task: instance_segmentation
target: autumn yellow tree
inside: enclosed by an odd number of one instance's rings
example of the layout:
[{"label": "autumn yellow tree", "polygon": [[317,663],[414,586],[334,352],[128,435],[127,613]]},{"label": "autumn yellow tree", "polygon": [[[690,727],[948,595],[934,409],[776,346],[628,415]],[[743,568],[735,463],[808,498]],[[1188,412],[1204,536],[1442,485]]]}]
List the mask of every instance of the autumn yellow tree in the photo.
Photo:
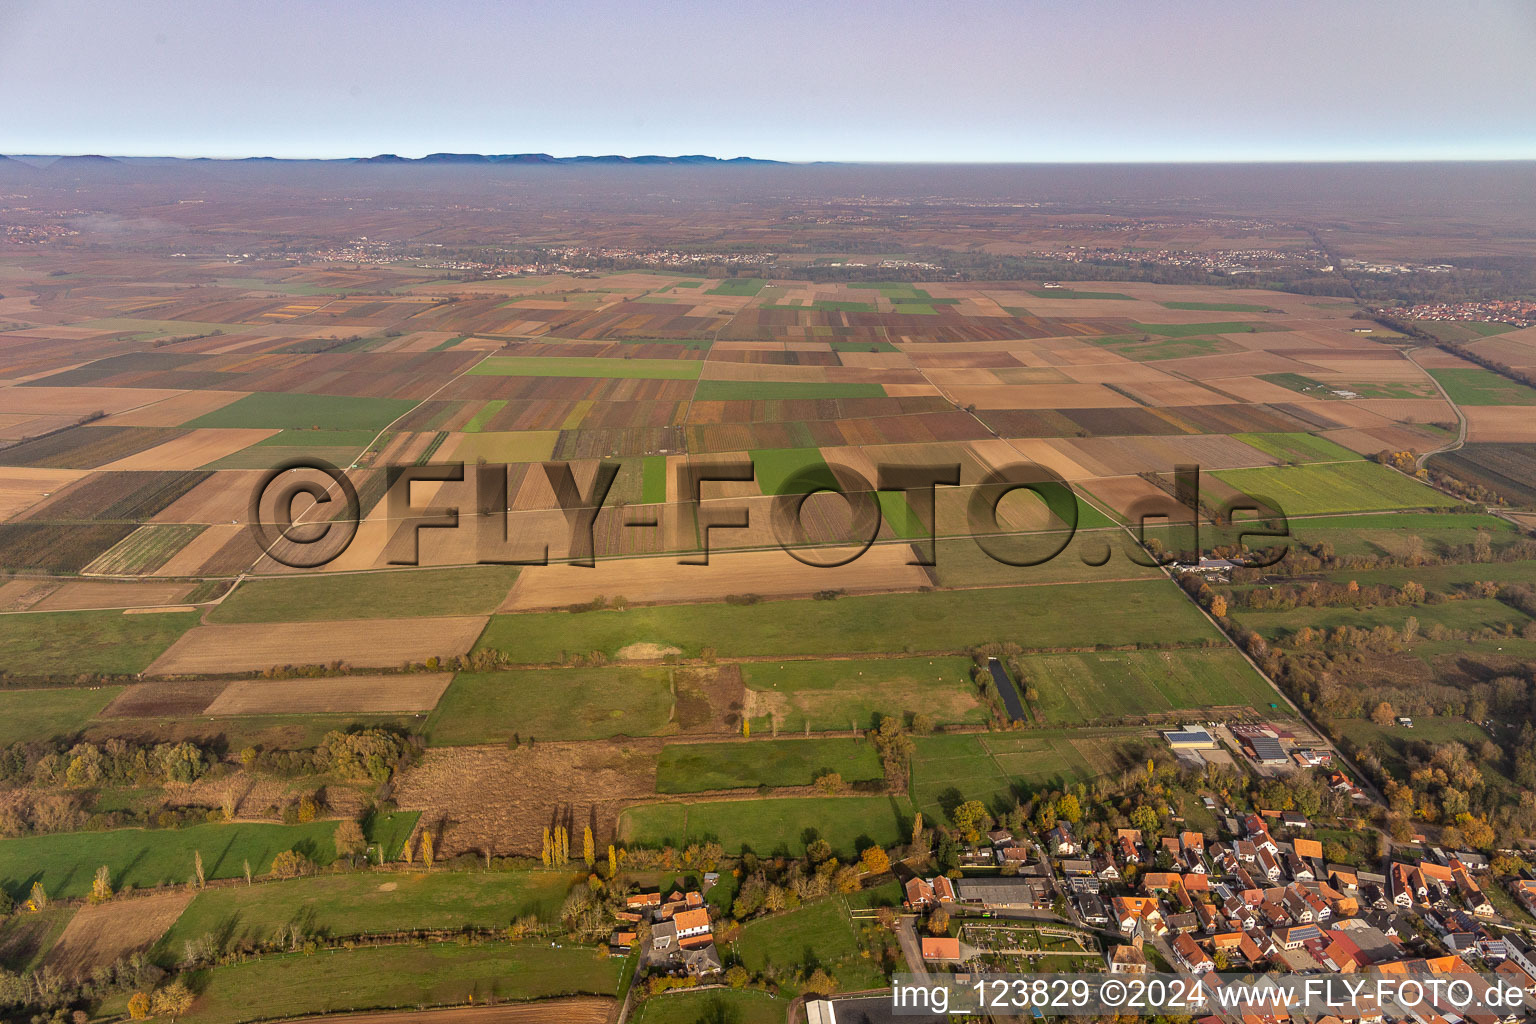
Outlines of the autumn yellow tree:
[{"label": "autumn yellow tree", "polygon": [[553,866],[553,840],[550,827],[545,826],[543,830],[543,839],[541,857],[543,865],[548,868]]},{"label": "autumn yellow tree", "polygon": [[149,995],[144,992],[140,991],[133,993],[128,1002],[128,1009],[131,1020],[145,1020],[150,1016],[151,1002]]},{"label": "autumn yellow tree", "polygon": [[586,866],[590,870],[594,867],[595,861],[595,846],[593,833],[590,824],[584,828],[583,839],[583,856]]},{"label": "autumn yellow tree", "polygon": [[432,868],[434,859],[434,843],[431,832],[424,830],[421,837],[421,856],[423,864],[429,871]]},{"label": "autumn yellow tree", "polygon": [[191,1007],[194,996],[182,981],[175,981],[154,993],[151,1008],[151,1014],[158,1017],[163,1016],[173,1019],[183,1014]]},{"label": "autumn yellow tree", "polygon": [[113,892],[110,883],[110,873],[107,865],[100,865],[97,870],[93,879],[90,897],[90,903],[102,903],[112,899]]},{"label": "autumn yellow tree", "polygon": [[890,869],[890,860],[885,851],[880,846],[870,846],[864,850],[861,856],[861,862],[864,869],[868,874],[881,875]]},{"label": "autumn yellow tree", "polygon": [[610,878],[617,876],[617,852],[614,844],[609,844],[608,849],[608,873]]},{"label": "autumn yellow tree", "polygon": [[408,836],[402,848],[402,859],[408,865],[412,864],[414,855],[412,838]]},{"label": "autumn yellow tree", "polygon": [[35,881],[30,891],[29,904],[30,908],[35,911],[45,910],[48,905],[48,897],[45,889],[41,881]]}]

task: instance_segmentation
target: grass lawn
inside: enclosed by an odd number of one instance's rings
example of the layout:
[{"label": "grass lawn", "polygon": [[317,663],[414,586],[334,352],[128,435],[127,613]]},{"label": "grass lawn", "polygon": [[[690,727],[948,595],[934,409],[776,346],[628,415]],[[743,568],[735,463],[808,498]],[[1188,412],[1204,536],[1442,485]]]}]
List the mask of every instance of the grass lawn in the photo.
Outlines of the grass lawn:
[{"label": "grass lawn", "polygon": [[1268,500],[1288,515],[1379,510],[1421,507],[1442,507],[1456,503],[1453,499],[1384,466],[1368,461],[1347,462],[1218,471],[1212,474],[1218,479],[1250,495]]},{"label": "grass lawn", "polygon": [[704,991],[674,990],[641,1003],[629,1019],[636,1024],[698,1024],[705,1021],[717,1021],[723,1024],[783,1024],[787,1015],[788,1001],[765,992],[753,990],[712,989]]},{"label": "grass lawn", "polygon": [[54,903],[40,912],[16,913],[0,920],[0,968],[18,974],[34,970],[41,965],[79,908],[74,905]]},{"label": "grass lawn", "polygon": [[1433,369],[1429,371],[1456,404],[1476,406],[1536,405],[1536,390],[1480,367]]},{"label": "grass lawn", "polygon": [[823,837],[841,857],[852,857],[873,843],[886,848],[910,838],[912,808],[904,798],[870,797],[787,798],[716,801],[697,803],[655,803],[630,807],[620,815],[619,832],[623,842],[655,847],[670,845],[680,848],[691,841],[716,840],[733,856],[745,848],[763,855],[778,853],[802,857],[807,842]]},{"label": "grass lawn", "polygon": [[527,356],[490,356],[467,372],[471,375],[503,376],[694,380],[698,378],[702,367],[701,360],[640,359],[595,357]]},{"label": "grass lawn", "polygon": [[141,673],[184,632],[196,624],[200,613],[193,611],[126,615],[119,611],[84,611],[4,615],[0,635],[0,670],[18,676],[73,676],[79,673],[122,675]]},{"label": "grass lawn", "polygon": [[247,579],[210,613],[210,622],[239,623],[369,618],[384,615],[396,617],[490,614],[505,598],[518,574],[514,566],[485,566],[443,569],[397,569],[378,572]]},{"label": "grass lawn", "polygon": [[1164,302],[1159,304],[1168,309],[1223,312],[1266,312],[1270,307],[1263,305],[1236,303],[1193,302]]},{"label": "grass lawn", "polygon": [[949,822],[953,807],[970,799],[981,800],[994,814],[1011,808],[1017,800],[1027,800],[1033,792],[1091,780],[1119,766],[1116,746],[1137,734],[1133,732],[1089,731],[1076,733],[1030,731],[993,735],[944,735],[918,738],[912,765],[912,791],[914,803],[928,822]]},{"label": "grass lawn", "polygon": [[659,793],[688,793],[719,789],[809,785],[824,769],[839,772],[847,783],[882,778],[882,766],[871,742],[844,737],[740,742],[668,744],[659,756],[656,787]]},{"label": "grass lawn", "polygon": [[817,382],[711,380],[699,381],[694,398],[700,401],[815,399],[858,398],[885,398],[885,390],[879,383],[865,382],[831,383]]},{"label": "grass lawn", "polygon": [[1279,698],[1238,653],[1229,649],[1183,649],[1168,651],[1114,652],[1027,656],[1021,659],[1024,687],[1034,686],[1040,693],[1035,705],[1051,724],[1075,724],[1113,719],[1122,715],[1139,715],[1213,706],[1244,705],[1263,709]]},{"label": "grass lawn", "polygon": [[696,656],[706,646],[725,656],[771,656],[874,652],[961,651],[975,644],[1011,639],[1026,647],[1062,647],[1097,644],[1164,643],[1212,638],[1215,630],[1165,579],[1142,582],[1106,582],[849,597],[828,601],[767,601],[751,606],[712,604],[634,608],[581,613],[553,612],[493,616],[478,646],[505,651],[514,663],[557,663],[569,652],[601,651],[609,655],[634,642],[655,642],[678,647],[685,655]]},{"label": "grass lawn", "polygon": [[435,871],[325,875],[254,885],[204,889],[156,946],[156,961],[171,967],[182,955],[185,943],[210,933],[218,937],[223,948],[265,941],[291,921],[301,920],[309,933],[330,939],[414,929],[500,928],[529,913],[546,920],[558,919],[559,907],[579,875],[552,871],[467,872]]},{"label": "grass lawn", "polygon": [[608,957],[606,949],[571,945],[496,943],[467,946],[452,943],[373,947],[271,956],[201,971],[194,977],[200,994],[191,1012],[181,1019],[192,1024],[238,1024],[243,1021],[376,1009],[539,999],[578,994],[615,995],[624,961]]},{"label": "grass lawn", "polygon": [[666,483],[666,457],[658,455],[644,457],[643,461],[642,504],[665,504],[667,492]]},{"label": "grass lawn", "polygon": [[985,723],[989,716],[968,676],[972,662],[965,657],[936,657],[932,658],[767,662],[750,662],[740,666],[746,687],[754,693],[753,734],[766,735],[774,717],[782,733],[797,733],[809,726],[813,732],[872,728],[876,714],[893,715],[922,711],[940,725]]},{"label": "grass lawn", "polygon": [[428,719],[424,730],[433,746],[505,743],[515,734],[524,740],[587,740],[618,736],[654,736],[665,730],[673,714],[672,669],[610,667],[458,674]]},{"label": "grass lawn", "polygon": [[122,687],[110,686],[93,688],[59,688],[0,691],[0,703],[5,713],[0,718],[0,747],[22,742],[43,740],[75,735],[122,691]]},{"label": "grass lawn", "polygon": [[99,832],[59,833],[0,840],[0,884],[20,899],[39,878],[53,898],[78,898],[86,896],[98,865],[110,867],[113,887],[151,888],[163,883],[182,884],[194,873],[194,852],[201,852],[207,879],[242,877],[244,861],[249,860],[254,874],[266,873],[276,853],[297,848],[319,864],[333,861],[336,821],[318,821],[295,826],[261,823],[210,824],[165,830],[121,829]]},{"label": "grass lawn", "polygon": [[1243,433],[1231,435],[1236,439],[1266,454],[1285,461],[1299,463],[1359,461],[1361,456],[1329,440],[1304,433]]},{"label": "grass lawn", "polygon": [[733,947],[743,966],[756,975],[770,968],[795,971],[807,965],[822,966],[835,976],[837,966],[859,958],[860,946],[849,912],[842,899],[834,897],[821,900],[750,922],[743,926]]},{"label": "grass lawn", "polygon": [[257,392],[246,396],[220,409],[212,411],[185,424],[189,428],[207,427],[309,429],[340,431],[380,430],[415,406],[414,400],[286,393]]}]

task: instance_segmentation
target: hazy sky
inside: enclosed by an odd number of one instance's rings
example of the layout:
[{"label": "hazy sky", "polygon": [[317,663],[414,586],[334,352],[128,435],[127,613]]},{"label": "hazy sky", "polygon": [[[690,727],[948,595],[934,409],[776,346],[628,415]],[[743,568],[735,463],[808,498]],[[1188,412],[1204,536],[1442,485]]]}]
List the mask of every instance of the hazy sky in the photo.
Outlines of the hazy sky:
[{"label": "hazy sky", "polygon": [[373,0],[369,2],[270,0],[0,0],[0,153],[249,156],[421,155],[432,151],[748,155],[789,160],[986,161],[1536,157],[1536,3],[1531,0],[1018,0],[1011,2],[612,2],[608,0]]}]

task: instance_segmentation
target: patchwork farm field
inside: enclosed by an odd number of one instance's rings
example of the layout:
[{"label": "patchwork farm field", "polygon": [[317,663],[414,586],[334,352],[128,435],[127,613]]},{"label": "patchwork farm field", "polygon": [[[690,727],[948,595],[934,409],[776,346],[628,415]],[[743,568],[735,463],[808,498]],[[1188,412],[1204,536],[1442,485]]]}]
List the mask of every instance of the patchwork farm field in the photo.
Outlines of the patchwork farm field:
[{"label": "patchwork farm field", "polygon": [[970,800],[980,800],[995,814],[1011,808],[1017,802],[1027,802],[1034,791],[1090,781],[1132,762],[1128,752],[1138,737],[1132,730],[1086,730],[1077,732],[1027,732],[998,735],[951,735],[918,738],[912,764],[912,794],[914,805],[930,821],[948,821],[955,806]]},{"label": "patchwork farm field", "polygon": [[398,617],[490,614],[504,599],[518,576],[517,568],[487,565],[456,569],[426,569],[243,580],[209,615],[208,621],[218,623],[291,622],[366,618],[383,607]]},{"label": "patchwork farm field", "polygon": [[80,673],[127,675],[142,672],[198,620],[195,612],[172,612],[128,615],[120,611],[84,611],[78,612],[30,613],[6,616],[0,642],[0,670],[22,677],[72,677]]},{"label": "patchwork farm field", "polygon": [[0,747],[18,743],[73,735],[82,730],[87,722],[99,714],[122,691],[120,686],[89,688],[57,688],[26,690],[6,690],[1,698],[6,713],[0,717]]},{"label": "patchwork farm field", "polygon": [[927,714],[937,725],[983,724],[989,716],[968,676],[973,662],[967,657],[821,661],[751,662],[741,665],[741,675],[748,691],[745,712],[756,735],[763,735],[776,725],[784,733],[796,733],[808,727],[813,732],[871,728],[877,715]]},{"label": "patchwork farm field", "polygon": [[424,731],[433,745],[450,746],[508,742],[515,737],[531,740],[572,740],[605,739],[620,735],[645,736],[662,734],[673,719],[675,669],[606,667],[457,674],[426,723]]}]

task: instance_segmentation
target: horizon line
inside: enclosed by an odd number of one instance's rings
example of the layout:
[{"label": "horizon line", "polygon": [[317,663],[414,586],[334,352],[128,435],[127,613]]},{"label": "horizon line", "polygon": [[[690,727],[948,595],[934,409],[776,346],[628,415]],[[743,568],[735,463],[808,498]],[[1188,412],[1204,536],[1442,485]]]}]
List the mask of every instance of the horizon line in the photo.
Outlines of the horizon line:
[{"label": "horizon line", "polygon": [[188,155],[161,153],[119,153],[83,151],[68,153],[0,151],[0,157],[16,160],[105,159],[120,161],[164,160],[189,162],[236,163],[255,161],[336,163],[353,162],[379,162],[424,163],[434,156],[503,158],[491,163],[511,163],[515,158],[540,157],[563,163],[586,161],[601,162],[682,161],[697,160],[723,164],[758,163],[795,167],[836,166],[952,166],[976,167],[999,166],[1179,166],[1322,164],[1415,164],[1536,163],[1536,152],[1520,155],[1432,155],[1383,155],[1363,156],[1325,155],[1244,157],[1146,157],[1123,159],[1091,158],[936,160],[910,159],[848,159],[826,158],[798,160],[746,155],[719,157],[704,153],[581,153],[557,155],[541,151],[495,153],[469,150],[436,150],[412,157],[389,152],[366,155],[320,156],[274,156],[262,153],[233,156]]}]

